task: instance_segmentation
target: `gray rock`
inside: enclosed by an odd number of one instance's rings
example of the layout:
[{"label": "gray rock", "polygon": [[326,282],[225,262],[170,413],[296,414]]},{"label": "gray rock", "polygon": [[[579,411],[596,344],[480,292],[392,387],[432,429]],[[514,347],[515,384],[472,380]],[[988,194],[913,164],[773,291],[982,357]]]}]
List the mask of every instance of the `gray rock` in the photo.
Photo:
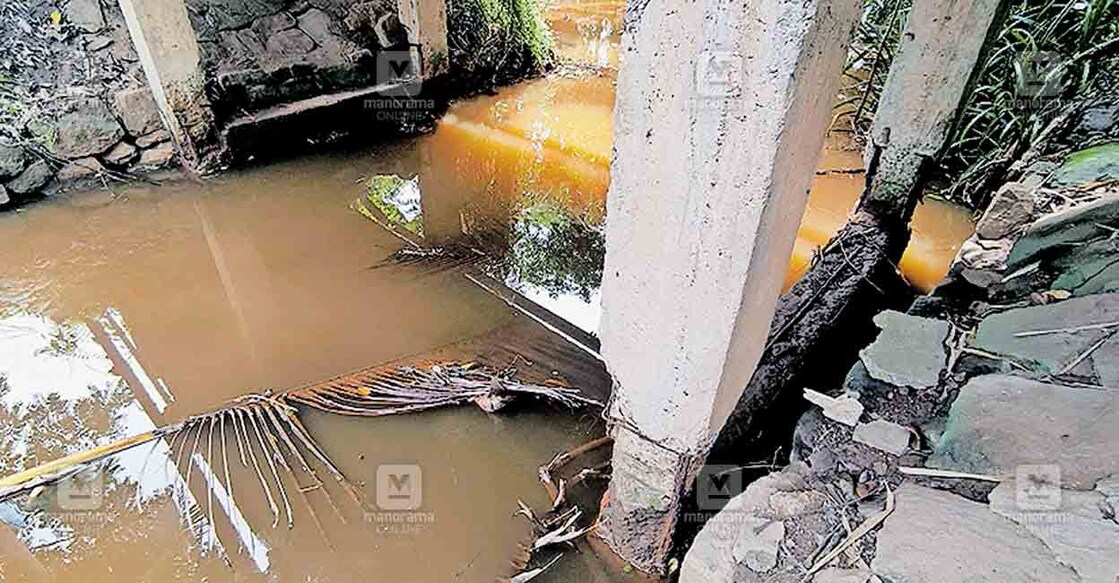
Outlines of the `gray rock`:
[{"label": "gray rock", "polygon": [[1112,232],[1102,226],[1118,224],[1119,220],[1119,194],[1102,198],[1094,202],[1044,217],[1030,226],[1014,245],[1006,261],[1007,266],[1012,270],[1016,270],[1035,261],[1044,253],[1059,247],[1073,247],[1095,240],[1109,237]]},{"label": "gray rock", "polygon": [[171,142],[165,142],[142,152],[137,165],[139,169],[147,170],[165,167],[172,161],[175,155],[175,151]]},{"label": "gray rock", "polygon": [[1035,205],[1033,189],[1016,182],[1011,182],[1003,185],[997,193],[977,225],[976,232],[979,236],[985,239],[999,239],[1012,235],[1017,231],[1025,228],[1030,223],[1034,213]]},{"label": "gray rock", "polygon": [[274,35],[278,33],[292,28],[296,26],[296,20],[289,12],[280,12],[276,14],[257,19],[252,23],[251,27],[257,34],[260,38],[269,39]]},{"label": "gray rock", "polygon": [[0,185],[0,205],[5,205],[9,203],[11,199],[7,190],[4,186]]},{"label": "gray rock", "polygon": [[267,38],[267,55],[261,59],[268,62],[279,61],[286,61],[305,54],[313,50],[315,46],[314,41],[305,33],[298,29],[290,29],[279,32]]},{"label": "gray rock", "polygon": [[706,523],[685,556],[680,573],[680,582],[724,582],[749,580],[748,573],[763,573],[776,567],[779,547],[785,533],[784,520],[807,513],[821,511],[827,496],[808,489],[803,478],[809,470],[804,464],[794,463],[781,471],[766,476],[752,483],[740,494],[731,499],[723,509]]},{"label": "gray rock", "polygon": [[740,532],[733,546],[732,553],[737,564],[743,565],[757,573],[764,573],[776,567],[779,546],[785,535],[785,527],[783,522],[762,519],[753,516],[744,518],[744,523],[749,529],[746,533]]},{"label": "gray rock", "polygon": [[1046,271],[1059,273],[1052,284],[1051,288],[1068,290],[1078,296],[1105,293],[1119,288],[1119,240],[1109,238],[1068,248],[1066,254],[1048,262]]},{"label": "gray rock", "polygon": [[164,129],[160,129],[153,132],[136,138],[135,141],[136,146],[140,148],[148,148],[154,145],[164,142],[169,141],[171,137],[169,133]]},{"label": "gray rock", "polygon": [[348,63],[348,56],[358,49],[357,45],[336,34],[332,30],[332,20],[326,13],[314,7],[298,17],[298,27],[310,37],[318,47],[307,55],[306,59],[310,62],[322,67]]},{"label": "gray rock", "polygon": [[57,135],[55,150],[59,156],[70,159],[83,158],[103,153],[120,141],[125,133],[110,110],[101,100],[94,98],[87,98],[78,102],[56,122]]},{"label": "gray rock", "polygon": [[54,175],[54,171],[48,163],[42,160],[37,160],[30,165],[21,173],[16,177],[7,183],[7,189],[12,193],[18,195],[27,195],[38,192],[50,182]]},{"label": "gray rock", "polygon": [[64,9],[64,13],[67,22],[79,29],[89,33],[101,30],[105,25],[105,19],[100,4],[99,0],[69,0]]},{"label": "gray rock", "polygon": [[1041,464],[1059,467],[1061,487],[1092,489],[1099,479],[1119,472],[1119,396],[1119,392],[1056,385],[1005,375],[986,375],[971,379],[961,390],[950,410],[946,429],[926,464],[930,467],[999,476],[1015,475],[1020,466]]},{"label": "gray rock", "polygon": [[120,91],[114,94],[113,101],[114,108],[128,133],[134,136],[146,135],[163,128],[158,107],[150,90],[145,86]]},{"label": "gray rock", "polygon": [[1119,179],[1119,143],[1108,143],[1069,154],[1052,178],[1052,182],[1058,185],[1073,185],[1093,182]]},{"label": "gray rock", "polygon": [[27,160],[27,156],[24,150],[18,146],[0,143],[0,179],[11,177],[20,173],[23,169]]},{"label": "gray rock", "polygon": [[932,387],[937,384],[940,372],[946,364],[947,356],[944,345],[949,329],[948,323],[944,321],[913,316],[894,311],[886,311],[877,315],[873,320],[882,331],[874,342],[860,352],[860,357],[872,377],[896,386],[908,386],[918,388]]},{"label": "gray rock", "polygon": [[1059,491],[1059,506],[1050,510],[1040,511],[1022,508],[1018,502],[1018,483],[1013,479],[1000,484],[989,496],[990,510],[1018,524],[1041,540],[1063,564],[1072,568],[1085,583],[1115,583],[1119,576],[1119,524],[1106,517],[1103,510],[1107,498],[1100,491]]},{"label": "gray rock", "polygon": [[964,242],[959,251],[960,260],[966,266],[976,269],[1003,269],[1015,241],[1008,239],[989,240],[973,237]]},{"label": "gray rock", "polygon": [[[1036,368],[1055,374],[1074,364],[1087,350],[1115,329],[1087,329],[1066,333],[1034,334],[1039,331],[1071,329],[1119,321],[1119,294],[1101,294],[1068,299],[1060,302],[1005,311],[986,317],[978,326],[973,343],[976,348],[1001,355],[1034,362]],[[1110,343],[1092,352],[1067,372],[1086,377],[1098,377],[1101,383],[1110,386],[1119,386],[1119,373],[1113,364],[1116,355]]]},{"label": "gray rock", "polygon": [[1074,582],[1080,580],[1072,570],[1059,564],[1055,556],[1035,537],[1012,522],[991,512],[985,505],[976,503],[950,493],[905,483],[896,492],[896,507],[877,534],[877,552],[871,564],[872,571],[886,581],[912,583],[941,583]]},{"label": "gray rock", "polygon": [[115,166],[122,167],[126,166],[136,158],[138,151],[136,147],[126,142],[121,142],[115,146],[101,157],[105,163]]},{"label": "gray rock", "polygon": [[875,420],[868,423],[859,424],[855,428],[852,439],[857,442],[896,456],[904,455],[909,449],[910,430],[901,425],[884,420]]},{"label": "gray rock", "polygon": [[95,176],[105,169],[96,158],[91,157],[72,161],[60,169],[56,177],[60,182],[67,182],[81,180]]}]

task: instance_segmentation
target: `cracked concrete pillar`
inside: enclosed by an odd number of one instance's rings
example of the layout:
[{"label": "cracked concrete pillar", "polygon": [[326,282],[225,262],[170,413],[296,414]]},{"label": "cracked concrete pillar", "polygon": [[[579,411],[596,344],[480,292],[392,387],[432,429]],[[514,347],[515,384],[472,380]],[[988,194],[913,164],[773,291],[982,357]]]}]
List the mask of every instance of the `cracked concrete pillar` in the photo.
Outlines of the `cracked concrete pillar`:
[{"label": "cracked concrete pillar", "polygon": [[953,125],[965,103],[965,97],[990,32],[996,30],[1006,13],[1007,0],[925,0],[914,2],[887,78],[874,120],[872,132],[873,143],[867,151],[868,162],[874,155],[875,145],[881,150],[873,185],[876,199],[891,206],[922,185],[922,165],[937,158],[947,145]]},{"label": "cracked concrete pillar", "polygon": [[218,140],[216,135],[212,110],[204,92],[205,77],[201,67],[200,51],[184,0],[119,0],[129,32],[164,123],[171,133],[183,161],[195,170],[205,172],[217,164]]},{"label": "cracked concrete pillar", "polygon": [[607,252],[603,286],[603,316],[600,330],[604,356],[617,385],[610,413],[614,423],[613,475],[599,533],[616,552],[643,571],[664,570],[682,496],[750,377],[762,351],[828,123],[851,32],[859,14],[860,0],[699,0],[684,7],[671,0],[631,0],[627,6],[615,114],[615,154],[608,197]]}]

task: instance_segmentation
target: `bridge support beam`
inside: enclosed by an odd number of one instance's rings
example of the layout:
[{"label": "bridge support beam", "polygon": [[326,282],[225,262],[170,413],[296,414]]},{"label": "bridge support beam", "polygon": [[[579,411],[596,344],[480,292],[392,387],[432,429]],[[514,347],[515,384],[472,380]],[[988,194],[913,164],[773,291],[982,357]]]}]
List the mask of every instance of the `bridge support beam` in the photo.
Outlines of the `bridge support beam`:
[{"label": "bridge support beam", "polygon": [[200,51],[184,0],[118,0],[146,77],[165,125],[170,131],[178,149],[180,157],[188,167],[198,171],[207,171],[216,165],[217,140],[212,111],[204,92],[205,77],[201,67]]},{"label": "bridge support beam", "polygon": [[615,153],[608,198],[607,253],[603,285],[603,317],[600,329],[604,357],[616,383],[610,414],[615,438],[613,473],[599,533],[618,554],[642,570],[657,572],[665,568],[684,492],[702,465],[707,450],[748,381],[762,351],[828,123],[851,32],[859,14],[860,0],[699,0],[684,10],[670,0],[629,0],[615,115]]}]

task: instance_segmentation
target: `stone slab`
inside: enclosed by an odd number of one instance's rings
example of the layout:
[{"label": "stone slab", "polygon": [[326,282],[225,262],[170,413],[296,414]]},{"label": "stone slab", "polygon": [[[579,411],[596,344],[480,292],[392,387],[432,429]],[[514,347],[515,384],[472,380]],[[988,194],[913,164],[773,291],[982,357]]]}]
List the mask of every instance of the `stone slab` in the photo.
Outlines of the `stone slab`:
[{"label": "stone slab", "polygon": [[[1041,371],[1055,374],[1067,368],[1069,373],[1090,377],[1100,377],[1102,384],[1119,387],[1119,373],[1114,362],[1119,356],[1119,344],[1112,342],[1098,348],[1076,364],[1076,360],[1096,343],[1115,331],[1117,327],[1099,326],[1119,321],[1119,294],[1099,294],[1073,298],[1054,303],[999,312],[983,319],[975,332],[973,346],[988,352],[1034,362]],[[1036,332],[1069,330],[1065,332],[1042,334]]]},{"label": "stone slab", "polygon": [[1119,578],[1119,524],[1105,515],[1106,496],[1098,490],[1089,491],[1057,490],[1059,500],[1052,509],[1042,510],[1021,507],[1018,501],[1019,488],[1017,480],[1009,480],[999,485],[989,496],[990,508],[996,513],[1018,524],[1041,540],[1061,562],[1075,570],[1084,583],[1115,583]]},{"label": "stone slab", "polygon": [[896,386],[923,388],[935,386],[948,358],[944,345],[950,328],[946,321],[913,316],[890,310],[879,314],[873,319],[882,331],[874,342],[860,352],[860,358],[872,377]]},{"label": "stone slab", "polygon": [[1042,542],[1018,525],[994,513],[985,505],[970,501],[951,493],[905,483],[896,492],[896,507],[877,534],[877,549],[870,568],[881,578],[892,583],[942,583],[1075,582],[1079,578],[1067,567],[1063,566]]},{"label": "stone slab", "polygon": [[1061,485],[1070,488],[1091,489],[1100,478],[1119,472],[1119,392],[1113,391],[1055,385],[1007,375],[985,375],[971,379],[963,388],[952,405],[944,434],[934,447],[934,454],[926,461],[929,467],[1000,476],[1014,475],[1019,466],[1029,464],[1056,465],[1059,469]]}]

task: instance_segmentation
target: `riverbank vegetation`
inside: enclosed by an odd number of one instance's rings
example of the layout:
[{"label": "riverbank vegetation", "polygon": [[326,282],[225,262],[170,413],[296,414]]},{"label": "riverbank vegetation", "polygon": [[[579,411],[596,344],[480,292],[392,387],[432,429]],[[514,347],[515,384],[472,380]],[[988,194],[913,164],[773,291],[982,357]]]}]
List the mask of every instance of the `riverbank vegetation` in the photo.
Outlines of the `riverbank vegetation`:
[{"label": "riverbank vegetation", "polygon": [[[1119,87],[1119,4],[1113,0],[1015,0],[1010,2],[1004,21],[993,35],[990,47],[977,70],[954,136],[939,161],[946,179],[932,186],[939,195],[974,209],[985,209],[993,192],[1013,162],[1032,147],[1049,124],[1069,108],[1099,96],[1114,94]],[[849,82],[841,103],[848,106],[839,114],[860,138],[865,140],[912,0],[865,0],[864,14],[853,42],[846,73]]]},{"label": "riverbank vegetation", "polygon": [[448,39],[452,77],[472,90],[483,90],[538,74],[550,66],[554,60],[553,42],[551,32],[543,17],[542,6],[535,0],[465,0],[447,4]]}]

